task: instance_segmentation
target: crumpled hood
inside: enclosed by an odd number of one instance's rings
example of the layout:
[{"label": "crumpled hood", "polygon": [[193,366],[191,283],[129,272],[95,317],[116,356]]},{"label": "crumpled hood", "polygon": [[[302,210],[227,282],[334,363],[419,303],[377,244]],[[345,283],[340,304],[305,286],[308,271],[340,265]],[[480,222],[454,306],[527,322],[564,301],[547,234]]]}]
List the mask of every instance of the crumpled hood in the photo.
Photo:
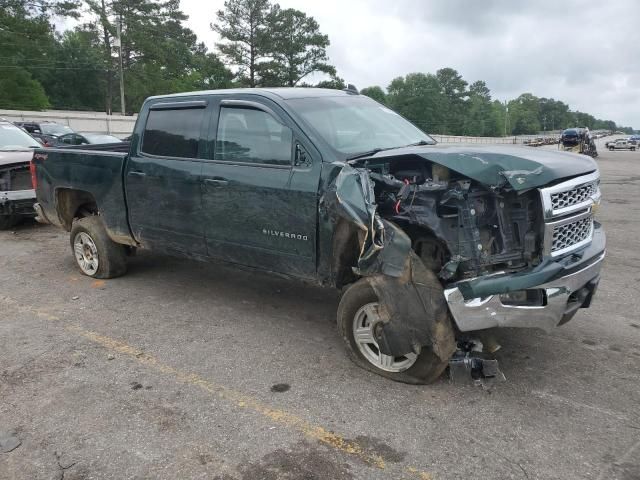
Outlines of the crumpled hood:
[{"label": "crumpled hood", "polygon": [[15,164],[20,164],[29,163],[33,156],[33,150],[7,151],[0,151],[0,167]]},{"label": "crumpled hood", "polygon": [[439,145],[412,147],[383,151],[365,159],[359,159],[358,163],[366,161],[374,162],[379,159],[402,156],[415,155],[448,168],[490,187],[502,186],[508,184],[515,190],[525,190],[544,186],[559,180],[586,174],[598,170],[596,162],[588,156],[542,148],[492,145],[480,146],[444,146]]}]

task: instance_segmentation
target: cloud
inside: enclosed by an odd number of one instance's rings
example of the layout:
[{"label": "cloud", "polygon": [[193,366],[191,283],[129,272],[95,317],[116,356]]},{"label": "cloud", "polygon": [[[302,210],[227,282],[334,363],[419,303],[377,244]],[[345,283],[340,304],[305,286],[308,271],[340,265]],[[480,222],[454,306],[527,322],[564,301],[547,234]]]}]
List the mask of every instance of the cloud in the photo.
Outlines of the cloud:
[{"label": "cloud", "polygon": [[[280,0],[280,5],[299,9],[315,17],[332,42],[328,52],[341,77],[360,87],[379,85],[386,87],[393,78],[412,72],[432,72],[447,66],[457,69],[468,82],[485,79],[495,99],[506,99],[527,92],[564,101],[573,109],[591,113],[597,117],[640,128],[640,63],[637,59],[637,47],[640,43],[640,12],[635,0],[614,0],[599,3],[580,0],[539,0],[535,2],[520,0],[397,0],[393,3],[386,0],[322,0]],[[182,8],[190,17],[187,23],[210,48],[214,48],[217,36],[208,28],[217,10],[223,7],[223,1],[182,0]]]}]

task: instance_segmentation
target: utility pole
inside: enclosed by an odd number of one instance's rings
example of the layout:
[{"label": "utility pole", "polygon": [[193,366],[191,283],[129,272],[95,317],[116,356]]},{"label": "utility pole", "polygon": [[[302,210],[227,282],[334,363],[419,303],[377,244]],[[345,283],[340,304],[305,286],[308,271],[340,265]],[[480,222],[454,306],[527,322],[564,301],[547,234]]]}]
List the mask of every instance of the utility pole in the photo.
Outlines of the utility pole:
[{"label": "utility pole", "polygon": [[508,105],[506,99],[504,103],[505,107],[505,111],[504,126],[504,137],[508,136],[507,135],[507,130],[508,112]]},{"label": "utility pole", "polygon": [[123,68],[123,50],[122,37],[122,17],[120,16],[117,20],[117,41],[119,49],[119,63],[120,85],[120,92],[121,114],[123,117],[126,113],[125,106],[124,79]]}]

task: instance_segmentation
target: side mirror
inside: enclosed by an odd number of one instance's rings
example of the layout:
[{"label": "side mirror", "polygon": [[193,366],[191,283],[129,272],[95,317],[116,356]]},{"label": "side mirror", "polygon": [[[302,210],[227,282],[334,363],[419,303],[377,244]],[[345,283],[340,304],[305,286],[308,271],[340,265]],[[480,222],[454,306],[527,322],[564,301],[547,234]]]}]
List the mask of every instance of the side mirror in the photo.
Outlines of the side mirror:
[{"label": "side mirror", "polygon": [[296,143],[295,148],[294,166],[311,166],[311,160],[308,154],[304,148],[298,143]]}]

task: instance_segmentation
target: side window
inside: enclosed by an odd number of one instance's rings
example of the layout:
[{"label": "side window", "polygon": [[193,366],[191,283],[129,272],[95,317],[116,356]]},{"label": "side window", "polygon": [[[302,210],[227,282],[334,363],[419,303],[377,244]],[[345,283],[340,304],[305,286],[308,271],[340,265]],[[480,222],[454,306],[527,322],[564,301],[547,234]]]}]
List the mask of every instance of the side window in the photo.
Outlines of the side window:
[{"label": "side window", "polygon": [[215,159],[219,160],[276,165],[291,165],[293,135],[289,128],[281,124],[269,114],[263,111],[249,108],[221,107],[215,150]]},{"label": "side window", "polygon": [[202,123],[205,111],[203,107],[182,109],[150,110],[143,135],[141,151],[150,154],[160,156],[188,158],[197,158]]}]

